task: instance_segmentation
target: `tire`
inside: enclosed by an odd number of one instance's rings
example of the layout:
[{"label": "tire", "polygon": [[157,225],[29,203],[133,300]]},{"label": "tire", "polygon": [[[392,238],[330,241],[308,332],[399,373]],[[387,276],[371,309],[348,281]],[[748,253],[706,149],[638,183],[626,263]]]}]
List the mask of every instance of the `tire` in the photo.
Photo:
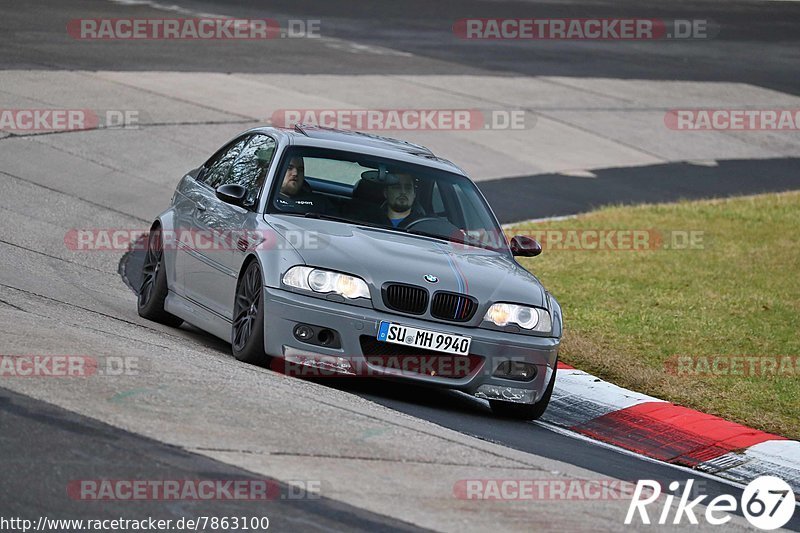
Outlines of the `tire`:
[{"label": "tire", "polygon": [[168,291],[166,271],[163,267],[163,245],[161,228],[157,227],[150,232],[148,238],[147,250],[143,267],[142,278],[137,301],[137,310],[140,317],[176,328],[182,324],[183,320],[165,311],[164,304]]},{"label": "tire", "polygon": [[253,260],[247,267],[237,284],[231,333],[231,342],[233,355],[237,360],[247,363],[262,366],[268,365],[271,359],[264,351],[264,323],[263,278],[258,262]]},{"label": "tire", "polygon": [[556,378],[556,369],[554,367],[553,374],[542,399],[533,404],[522,404],[497,400],[489,400],[490,406],[494,414],[500,417],[521,420],[532,421],[538,419],[545,413],[553,391]]}]

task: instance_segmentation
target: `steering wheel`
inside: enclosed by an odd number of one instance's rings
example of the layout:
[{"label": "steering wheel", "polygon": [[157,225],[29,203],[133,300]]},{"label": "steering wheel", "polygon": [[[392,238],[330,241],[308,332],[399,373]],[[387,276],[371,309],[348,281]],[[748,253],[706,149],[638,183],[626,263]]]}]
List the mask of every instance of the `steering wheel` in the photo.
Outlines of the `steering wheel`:
[{"label": "steering wheel", "polygon": [[440,220],[438,217],[426,216],[413,221],[409,223],[405,226],[405,229],[409,229],[418,224],[422,222],[427,222],[431,221],[436,222]]}]

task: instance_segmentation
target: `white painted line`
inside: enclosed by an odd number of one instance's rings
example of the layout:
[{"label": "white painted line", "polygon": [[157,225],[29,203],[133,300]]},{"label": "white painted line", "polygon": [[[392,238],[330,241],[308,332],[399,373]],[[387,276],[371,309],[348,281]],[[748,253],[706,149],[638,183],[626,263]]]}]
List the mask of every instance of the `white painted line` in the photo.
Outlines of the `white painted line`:
[{"label": "white painted line", "polygon": [[597,178],[596,174],[588,170],[575,169],[573,170],[567,170],[559,171],[558,174],[569,177],[588,178]]},{"label": "white painted line", "polygon": [[[368,54],[385,56],[414,57],[411,53],[392,49],[375,45],[370,45],[353,42],[338,38],[319,36],[321,37],[314,37],[315,41],[323,42],[327,47],[355,54]],[[211,18],[234,18],[231,16],[202,12],[182,7],[176,4],[166,4],[152,0],[108,0],[116,4],[126,6],[146,6],[155,9],[198,17]],[[282,29],[282,36],[285,32]]]},{"label": "white painted line", "polygon": [[386,56],[407,57],[413,57],[412,53],[392,49],[375,45],[370,45],[352,42],[337,38],[327,37],[321,37],[317,40],[323,41],[327,47],[355,54],[369,54]]},{"label": "white painted line", "polygon": [[578,215],[567,215],[563,216],[558,216],[541,218],[533,219],[505,224],[502,225],[502,229],[506,230],[518,225],[532,223],[532,224],[539,223],[560,221],[572,219],[577,218]]},{"label": "white painted line", "polygon": [[184,14],[200,17],[213,18],[232,18],[224,15],[208,13],[184,8],[176,4],[165,4],[151,0],[109,0],[113,3],[126,6],[145,6],[160,10]]},{"label": "white painted line", "polygon": [[715,160],[690,160],[685,162],[696,166],[711,167],[718,167],[719,163]]}]

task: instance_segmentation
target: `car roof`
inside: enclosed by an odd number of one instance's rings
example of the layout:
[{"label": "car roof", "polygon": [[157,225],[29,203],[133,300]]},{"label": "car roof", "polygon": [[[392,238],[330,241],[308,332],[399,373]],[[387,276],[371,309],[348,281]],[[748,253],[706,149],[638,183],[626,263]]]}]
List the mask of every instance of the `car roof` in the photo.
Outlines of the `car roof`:
[{"label": "car roof", "polygon": [[269,133],[286,138],[289,143],[295,145],[334,149],[396,159],[412,163],[433,167],[466,176],[465,172],[460,167],[445,159],[438,157],[427,147],[406,141],[355,131],[330,128],[313,125],[299,124],[291,128],[262,127],[251,130],[265,133]]}]

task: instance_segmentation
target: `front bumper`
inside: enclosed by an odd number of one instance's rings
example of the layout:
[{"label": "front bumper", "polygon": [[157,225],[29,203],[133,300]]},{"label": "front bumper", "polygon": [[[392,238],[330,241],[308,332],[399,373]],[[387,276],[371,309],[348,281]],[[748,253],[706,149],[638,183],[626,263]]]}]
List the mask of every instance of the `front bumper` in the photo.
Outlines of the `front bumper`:
[{"label": "front bumper", "polygon": [[[265,313],[264,336],[266,353],[290,361],[303,360],[303,353],[313,357],[329,355],[328,361],[350,361],[360,368],[370,370],[369,374],[412,381],[422,384],[458,390],[478,397],[524,403],[532,403],[541,400],[555,368],[560,339],[522,335],[492,330],[426,321],[411,317],[332,301],[265,286]],[[419,372],[400,371],[372,364],[373,358],[362,350],[361,336],[376,338],[379,325],[382,320],[435,331],[471,336],[470,355],[475,361],[466,375],[453,377]],[[333,348],[309,344],[295,338],[294,329],[300,323],[332,329],[339,333],[341,348]],[[497,377],[492,374],[502,362],[511,360],[525,362],[536,366],[536,374],[531,381],[519,381]],[[433,358],[454,358],[446,354],[436,354]]]}]

